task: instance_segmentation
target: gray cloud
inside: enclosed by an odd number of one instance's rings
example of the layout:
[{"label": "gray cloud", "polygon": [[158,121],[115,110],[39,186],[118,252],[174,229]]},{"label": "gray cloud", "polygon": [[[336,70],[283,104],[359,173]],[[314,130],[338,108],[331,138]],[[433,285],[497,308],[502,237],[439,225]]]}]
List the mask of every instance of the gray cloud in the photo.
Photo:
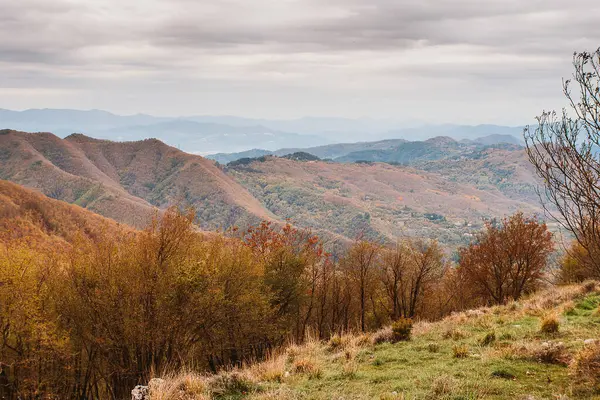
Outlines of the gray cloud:
[{"label": "gray cloud", "polygon": [[394,117],[401,119],[421,118],[435,122],[525,122],[543,108],[561,106],[560,78],[570,72],[570,53],[600,46],[600,5],[594,0],[424,0],[419,2],[384,0],[228,0],[203,1],[181,0],[0,0],[0,107],[13,108],[40,107],[106,108],[117,112],[152,112],[162,114],[214,113],[272,117],[288,117],[312,114],[325,115]]}]

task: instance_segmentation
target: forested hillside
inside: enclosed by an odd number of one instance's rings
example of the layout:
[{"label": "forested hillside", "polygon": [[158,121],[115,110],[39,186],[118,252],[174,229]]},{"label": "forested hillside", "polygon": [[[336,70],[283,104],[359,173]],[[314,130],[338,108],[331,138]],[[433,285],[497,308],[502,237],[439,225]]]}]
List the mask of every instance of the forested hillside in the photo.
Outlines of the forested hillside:
[{"label": "forested hillside", "polygon": [[[361,236],[384,241],[406,236],[433,238],[453,247],[468,242],[472,234],[483,225],[485,219],[501,217],[522,209],[532,214],[541,212],[534,189],[537,182],[522,150],[515,148],[482,147],[441,138],[431,142],[437,157],[417,156],[410,167],[370,162],[338,163],[319,161],[311,154],[299,152],[289,156],[238,160],[225,167],[202,157],[185,153],[154,139],[135,142],[111,142],[74,134],[63,140],[49,133],[27,133],[3,130],[0,136],[0,177],[41,191],[51,197],[73,203],[132,226],[143,227],[149,222],[154,208],[165,209],[170,206],[193,207],[197,211],[195,223],[204,230],[242,228],[267,220],[282,224],[289,219],[294,225],[312,229],[328,241],[339,244]],[[388,145],[383,142],[372,146]]]},{"label": "forested hillside", "polygon": [[274,217],[242,187],[216,167],[214,163],[201,157],[185,153],[154,139],[120,143],[93,139],[80,134],[61,139],[49,133],[25,133],[5,130],[0,133],[0,178],[38,189],[50,197],[80,205],[110,218],[142,228],[148,223],[154,207],[165,208],[171,205],[192,206],[198,210],[196,223],[206,229],[226,228],[235,224],[245,225]]},{"label": "forested hillside", "polygon": [[[131,230],[78,207],[57,201],[10,183],[0,182],[0,209],[4,234],[0,236],[0,296],[3,306],[0,311],[0,357],[4,374],[3,395],[30,397],[37,393],[47,397],[126,398],[134,386],[156,375],[192,367],[200,371],[216,371],[266,357],[288,341],[301,342],[310,333],[324,340],[349,331],[375,331],[395,321],[410,326],[412,318],[436,320],[454,311],[489,304],[502,304],[529,294],[544,286],[548,261],[554,245],[546,225],[519,213],[496,224],[488,224],[478,235],[479,245],[473,244],[460,249],[462,263],[455,269],[436,240],[405,239],[393,246],[358,239],[334,257],[325,250],[323,241],[308,230],[300,230],[288,224],[281,227],[266,221],[242,231],[232,230],[225,235],[199,232],[194,226],[195,212],[170,209],[154,216],[144,230]],[[494,268],[504,268],[501,281],[487,278]],[[221,395],[230,395],[228,387]]]},{"label": "forested hillside", "polygon": [[456,246],[470,241],[473,233],[480,229],[486,219],[501,217],[522,210],[530,214],[542,214],[535,189],[538,182],[523,150],[486,149],[471,158],[422,162],[412,168],[381,163],[340,163],[320,161],[301,162],[269,156],[244,163],[239,160],[224,169],[245,187],[273,213],[281,218],[289,218],[300,226],[324,229],[353,239],[362,235],[371,239],[388,240],[404,236],[434,238],[447,245]]}]

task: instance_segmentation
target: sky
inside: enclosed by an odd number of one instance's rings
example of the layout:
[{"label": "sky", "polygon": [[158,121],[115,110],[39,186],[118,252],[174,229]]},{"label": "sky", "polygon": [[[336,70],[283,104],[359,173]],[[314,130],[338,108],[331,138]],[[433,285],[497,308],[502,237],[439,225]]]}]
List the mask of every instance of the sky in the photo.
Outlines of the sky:
[{"label": "sky", "polygon": [[573,51],[594,50],[600,46],[599,0],[231,0],[0,0],[0,108],[14,109],[45,108],[103,109],[121,114],[146,113],[163,116],[200,115],[233,115],[262,118],[295,118],[305,116],[369,117],[433,123],[493,123],[515,125],[528,123],[543,110],[565,106],[560,81],[570,75]]}]

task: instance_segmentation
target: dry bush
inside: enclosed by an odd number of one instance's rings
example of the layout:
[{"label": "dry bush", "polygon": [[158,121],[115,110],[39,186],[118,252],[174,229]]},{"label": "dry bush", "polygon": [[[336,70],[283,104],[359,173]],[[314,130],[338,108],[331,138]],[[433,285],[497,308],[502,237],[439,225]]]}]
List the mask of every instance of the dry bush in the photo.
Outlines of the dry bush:
[{"label": "dry bush", "polygon": [[453,347],[453,354],[454,358],[467,358],[469,355],[469,350],[468,346],[464,345],[456,345],[454,346]]},{"label": "dry bush", "polygon": [[341,335],[337,334],[331,337],[327,344],[327,351],[333,352],[343,350],[349,348],[357,348],[369,346],[372,342],[372,335],[367,333],[363,334],[357,335]]},{"label": "dry bush", "polygon": [[302,350],[300,346],[293,344],[288,347],[287,347],[285,352],[287,359],[287,361],[291,363],[295,361],[295,360],[302,352]]},{"label": "dry bush", "polygon": [[306,375],[311,379],[319,379],[322,375],[323,372],[317,361],[315,359],[307,358],[301,358],[294,361],[292,365],[292,372],[296,374],[302,374]]},{"label": "dry bush", "polygon": [[358,370],[358,364],[356,360],[352,359],[345,362],[342,367],[342,376],[346,377],[347,378],[355,378]]},{"label": "dry bush", "polygon": [[582,283],[581,288],[582,293],[584,294],[588,294],[596,291],[599,290],[598,283],[598,282],[593,280],[589,280]]},{"label": "dry bush", "polygon": [[371,335],[371,342],[375,345],[383,343],[390,342],[390,344],[393,340],[393,332],[391,327],[386,327],[377,331]]},{"label": "dry bush", "polygon": [[254,365],[249,368],[250,373],[254,376],[256,380],[260,381],[271,382],[282,382],[285,376],[286,356],[276,356],[270,358],[263,362]]},{"label": "dry bush", "polygon": [[356,346],[361,348],[370,346],[372,342],[372,338],[370,333],[365,333],[354,337],[353,344]]},{"label": "dry bush", "polygon": [[413,329],[412,332],[413,336],[421,336],[430,332],[437,324],[431,322],[425,321],[419,321],[413,325]]},{"label": "dry bush", "polygon": [[460,325],[465,323],[467,322],[469,318],[467,316],[465,312],[452,312],[451,315],[446,318],[445,321],[448,322]]},{"label": "dry bush", "polygon": [[506,359],[517,359],[526,360],[550,364],[567,365],[571,358],[570,354],[566,351],[564,344],[561,342],[556,343],[552,342],[533,343],[529,342],[524,342],[520,343],[516,343],[502,350]]},{"label": "dry bush", "polygon": [[406,341],[410,340],[413,324],[412,319],[408,318],[400,318],[392,324],[392,338],[394,342],[402,341]]},{"label": "dry bush", "polygon": [[570,366],[571,373],[575,383],[580,388],[586,386],[592,388],[593,391],[600,393],[600,343],[596,342],[591,345],[584,347],[575,357]]},{"label": "dry bush", "polygon": [[358,352],[358,348],[356,347],[349,347],[347,348],[346,348],[343,354],[343,357],[345,361],[351,361],[356,359],[356,356]]},{"label": "dry bush", "polygon": [[451,376],[444,374],[434,379],[431,386],[430,391],[431,397],[437,399],[454,392],[457,388],[458,384],[457,380]]},{"label": "dry bush", "polygon": [[443,333],[442,336],[445,339],[460,340],[468,337],[468,333],[456,328],[450,328]]},{"label": "dry bush", "polygon": [[259,387],[253,376],[247,371],[234,370],[232,371],[223,371],[218,374],[212,376],[207,379],[207,383],[210,393],[217,396],[227,396],[245,394],[251,393],[259,388]]},{"label": "dry bush", "polygon": [[[305,335],[304,343],[299,348],[302,354],[314,355],[315,354],[320,353],[325,350],[324,345],[320,339],[310,331]],[[348,338],[343,340],[349,340]]]},{"label": "dry bush", "polygon": [[523,303],[523,313],[527,315],[536,316],[547,314],[549,309],[556,308],[555,312],[560,312],[559,308],[564,304],[568,303],[573,300],[580,298],[585,292],[581,285],[571,285],[567,286],[556,286],[552,288],[534,295]]},{"label": "dry bush", "polygon": [[558,317],[554,315],[547,315],[542,321],[540,332],[546,334],[553,334],[558,333],[560,325],[560,323]]},{"label": "dry bush", "polygon": [[506,305],[506,309],[509,311],[514,312],[522,308],[522,304],[520,302],[512,300]]},{"label": "dry bush", "polygon": [[474,318],[478,318],[483,316],[487,313],[483,310],[485,309],[474,309],[472,310],[466,310],[464,313],[466,317],[470,319]]},{"label": "dry bush", "polygon": [[329,351],[335,351],[339,350],[343,348],[345,343],[344,342],[341,335],[340,335],[336,333],[330,338],[328,342],[328,346],[327,346]]},{"label": "dry bush", "polygon": [[563,342],[555,343],[545,342],[532,354],[534,359],[536,359],[540,362],[550,364],[559,364],[564,365],[568,364],[570,357],[566,352]]},{"label": "dry bush", "polygon": [[189,372],[190,373],[182,373],[176,376],[169,377],[165,379],[152,379],[149,383],[149,394],[153,400],[206,400],[210,399],[206,378],[197,374]]}]

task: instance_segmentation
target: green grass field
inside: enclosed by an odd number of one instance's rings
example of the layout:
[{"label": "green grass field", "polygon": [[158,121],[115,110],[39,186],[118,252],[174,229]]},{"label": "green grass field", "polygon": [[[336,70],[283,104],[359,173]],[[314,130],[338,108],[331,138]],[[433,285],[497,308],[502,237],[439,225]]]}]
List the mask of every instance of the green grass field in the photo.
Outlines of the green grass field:
[{"label": "green grass field", "polygon": [[[211,377],[188,374],[186,378],[179,377],[180,389],[163,393],[155,398],[292,399],[580,399],[599,399],[600,363],[583,377],[574,366],[580,352],[591,346],[598,352],[596,361],[600,362],[600,345],[590,339],[600,339],[600,286],[589,284],[551,289],[521,302],[455,314],[435,323],[420,322],[415,324],[411,340],[393,343],[389,342],[390,329],[371,334],[335,337],[327,343],[309,339],[304,345],[291,346],[265,362],[237,371],[224,372]],[[195,393],[185,392],[186,382],[197,389]],[[547,333],[541,330],[544,319],[549,327]],[[558,332],[553,331],[558,321]]]}]

